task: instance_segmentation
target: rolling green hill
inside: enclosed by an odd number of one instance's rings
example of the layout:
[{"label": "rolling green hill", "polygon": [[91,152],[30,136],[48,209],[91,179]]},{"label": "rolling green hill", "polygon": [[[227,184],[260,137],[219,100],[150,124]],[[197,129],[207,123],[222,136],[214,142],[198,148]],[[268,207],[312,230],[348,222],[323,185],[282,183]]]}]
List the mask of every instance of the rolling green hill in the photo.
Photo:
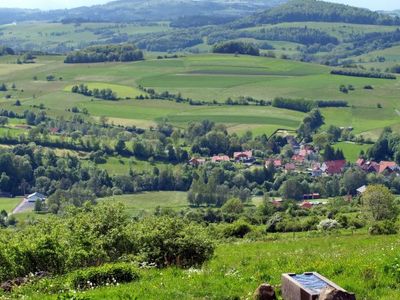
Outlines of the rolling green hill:
[{"label": "rolling green hill", "polygon": [[[152,88],[159,92],[167,91],[197,100],[224,103],[227,98],[252,97],[256,99],[271,100],[276,97],[301,98],[312,100],[346,100],[351,106],[346,108],[322,108],[327,125],[348,126],[354,127],[355,132],[375,139],[384,126],[396,126],[399,122],[397,94],[398,80],[388,80],[331,75],[329,67],[293,61],[261,57],[225,55],[194,55],[175,59],[152,59],[131,63],[108,63],[69,65],[63,63],[63,56],[38,57],[36,64],[14,65],[16,57],[3,57],[0,71],[0,81],[10,85],[14,82],[18,89],[0,93],[2,107],[21,111],[42,103],[49,114],[60,116],[67,114],[66,110],[76,107],[80,109],[86,108],[93,118],[107,116],[114,124],[135,125],[142,127],[148,127],[165,118],[178,127],[185,127],[189,121],[207,119],[228,125],[230,131],[240,133],[250,129],[257,134],[273,132],[277,128],[295,129],[303,117],[303,113],[270,107],[248,106],[198,106],[161,100],[127,100],[113,101],[97,100],[70,92],[70,87],[75,84],[83,83],[98,87],[111,87],[119,91],[123,97],[133,98],[139,94],[138,87]],[[341,84],[352,84],[355,90],[345,94],[338,90]],[[49,82],[44,79],[50,74],[63,79]],[[17,108],[12,105],[18,97],[23,105]],[[367,85],[373,86],[373,90],[363,89]],[[11,95],[11,99],[3,99],[6,94]],[[376,108],[379,102],[383,108]]]}]

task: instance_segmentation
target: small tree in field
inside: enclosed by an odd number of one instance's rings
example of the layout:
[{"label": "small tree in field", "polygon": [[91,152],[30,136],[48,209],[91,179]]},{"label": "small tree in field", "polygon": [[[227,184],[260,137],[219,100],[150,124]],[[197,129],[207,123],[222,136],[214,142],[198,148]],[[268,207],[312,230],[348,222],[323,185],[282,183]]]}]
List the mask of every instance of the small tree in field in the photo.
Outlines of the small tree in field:
[{"label": "small tree in field", "polygon": [[0,127],[4,126],[8,124],[8,118],[6,117],[0,116]]},{"label": "small tree in field", "polygon": [[394,219],[397,217],[398,213],[395,203],[395,198],[388,188],[382,185],[369,185],[366,190],[362,197],[363,203],[367,211],[372,217],[374,221],[378,221]]}]

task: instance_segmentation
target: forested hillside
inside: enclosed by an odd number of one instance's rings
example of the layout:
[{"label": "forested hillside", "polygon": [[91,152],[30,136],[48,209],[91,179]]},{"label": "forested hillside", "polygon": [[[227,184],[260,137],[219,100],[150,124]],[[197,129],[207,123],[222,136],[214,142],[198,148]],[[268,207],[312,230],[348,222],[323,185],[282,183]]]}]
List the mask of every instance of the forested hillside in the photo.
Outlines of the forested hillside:
[{"label": "forested hillside", "polygon": [[317,0],[293,0],[289,2],[261,13],[256,14],[243,20],[237,22],[233,25],[235,28],[242,27],[250,27],[251,25],[264,24],[273,24],[285,22],[306,22],[310,21],[323,22],[339,22],[357,24],[390,25],[400,25],[400,19],[397,17],[393,17],[375,12],[365,9],[338,4]]},{"label": "forested hillside", "polygon": [[117,1],[112,1],[103,5],[97,5],[89,7],[84,6],[67,10],[56,10],[48,11],[13,9],[0,9],[0,24],[7,24],[16,21],[41,20],[71,22],[105,22],[128,23],[142,21],[150,21],[171,20],[189,15],[222,16],[242,16],[283,3],[287,0],[257,1],[247,1],[233,2],[225,0],[209,0],[203,1],[185,0],[181,1],[177,0],[150,0],[146,1],[134,0],[121,0]]}]

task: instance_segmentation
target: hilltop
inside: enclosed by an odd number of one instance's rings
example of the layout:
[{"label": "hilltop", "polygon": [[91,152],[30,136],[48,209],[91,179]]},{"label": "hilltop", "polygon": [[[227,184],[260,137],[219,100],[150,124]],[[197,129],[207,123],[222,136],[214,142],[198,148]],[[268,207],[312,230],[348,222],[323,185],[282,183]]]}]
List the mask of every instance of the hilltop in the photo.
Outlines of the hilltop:
[{"label": "hilltop", "polygon": [[398,17],[394,17],[381,13],[371,11],[366,9],[339,4],[316,0],[293,0],[281,5],[253,15],[235,23],[233,27],[248,27],[261,24],[273,24],[287,22],[340,22],[354,24],[387,25],[400,25],[400,20]]},{"label": "hilltop", "polygon": [[194,15],[202,15],[233,16],[237,17],[250,14],[260,10],[275,6],[285,2],[285,0],[278,0],[266,1],[262,0],[254,1],[245,0],[241,1],[213,0],[198,1],[190,0],[154,0],[146,1],[134,0],[130,1],[124,0],[118,0],[102,5],[96,5],[88,7],[83,6],[71,9],[46,11],[22,9],[0,9],[0,24],[7,24],[16,21],[33,21],[44,20],[48,21],[81,22],[105,22],[128,23],[142,21],[161,21],[172,20],[181,16]]}]

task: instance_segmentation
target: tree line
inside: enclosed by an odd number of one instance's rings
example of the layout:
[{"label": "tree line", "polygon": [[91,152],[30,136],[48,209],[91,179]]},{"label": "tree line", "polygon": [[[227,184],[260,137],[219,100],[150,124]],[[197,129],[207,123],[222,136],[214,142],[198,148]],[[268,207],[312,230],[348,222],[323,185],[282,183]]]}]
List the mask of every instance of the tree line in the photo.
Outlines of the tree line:
[{"label": "tree line", "polygon": [[295,99],[276,97],[272,102],[273,107],[289,109],[298,111],[303,112],[309,112],[315,108],[334,107],[347,107],[349,102],[342,100],[321,100],[313,101],[315,100]]},{"label": "tree line", "polygon": [[335,75],[349,76],[358,77],[373,78],[382,79],[387,79],[396,80],[397,78],[395,75],[391,74],[373,72],[369,72],[352,70],[332,70],[330,74]]},{"label": "tree line", "polygon": [[112,91],[113,90],[109,88],[103,89],[94,88],[93,90],[90,90],[87,85],[81,84],[77,85],[75,85],[71,88],[71,92],[81,94],[85,96],[92,96],[95,98],[106,100],[110,100],[113,101],[118,100],[118,97],[116,93]]},{"label": "tree line", "polygon": [[75,51],[67,55],[64,61],[66,63],[87,63],[110,62],[126,62],[142,60],[143,58],[143,52],[136,47],[135,45],[131,44],[124,44],[122,45],[106,45],[92,46],[80,51]]},{"label": "tree line", "polygon": [[255,56],[259,56],[260,54],[260,50],[254,45],[255,44],[236,41],[227,41],[229,42],[225,42],[214,45],[212,49],[213,53],[223,53],[227,54],[228,53],[250,55]]}]

